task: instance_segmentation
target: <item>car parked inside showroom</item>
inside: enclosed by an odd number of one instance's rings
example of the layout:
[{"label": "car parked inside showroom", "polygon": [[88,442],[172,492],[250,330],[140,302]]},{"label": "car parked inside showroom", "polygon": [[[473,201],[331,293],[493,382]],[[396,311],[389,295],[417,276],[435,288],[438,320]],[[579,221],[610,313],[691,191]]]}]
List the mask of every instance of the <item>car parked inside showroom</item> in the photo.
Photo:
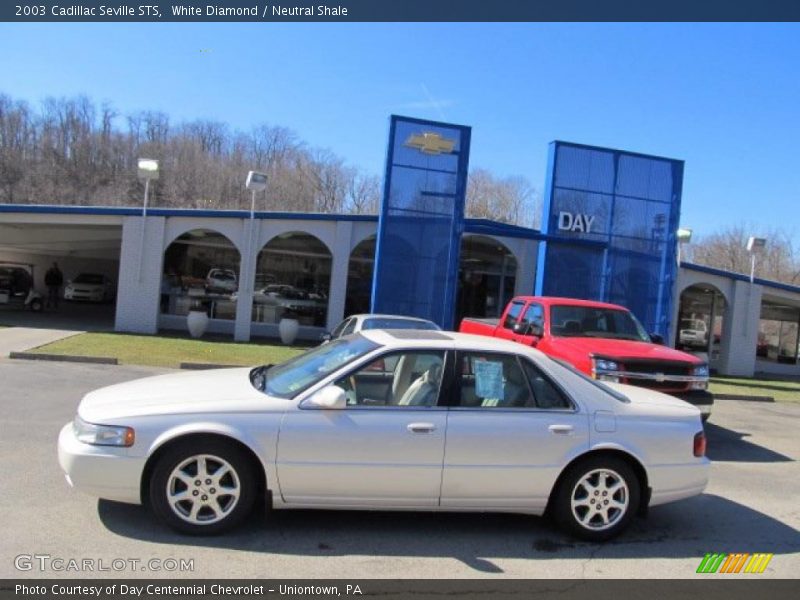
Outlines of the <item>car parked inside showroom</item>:
[{"label": "car parked inside showroom", "polygon": [[115,298],[116,292],[116,288],[114,282],[106,275],[94,273],[81,273],[73,279],[68,281],[64,289],[64,300],[82,300],[94,302],[110,302]]},{"label": "car parked inside showroom", "polygon": [[307,508],[548,513],[570,533],[589,540],[606,540],[622,532],[636,515],[648,507],[699,495],[707,484],[709,464],[699,409],[683,401],[646,388],[598,382],[530,347],[498,339],[438,331],[404,330],[366,330],[314,348],[280,365],[164,375],[106,387],[84,396],[74,421],[62,427],[58,443],[60,464],[70,484],[97,497],[149,506],[162,522],[186,534],[214,534],[238,525],[259,503],[278,509]]}]

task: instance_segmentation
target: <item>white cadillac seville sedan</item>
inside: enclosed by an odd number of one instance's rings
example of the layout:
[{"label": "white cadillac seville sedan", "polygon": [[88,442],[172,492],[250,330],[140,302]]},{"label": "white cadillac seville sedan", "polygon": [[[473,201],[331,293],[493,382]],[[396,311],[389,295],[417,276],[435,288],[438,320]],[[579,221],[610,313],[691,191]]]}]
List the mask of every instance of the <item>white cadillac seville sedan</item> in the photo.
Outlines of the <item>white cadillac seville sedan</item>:
[{"label": "white cadillac seville sedan", "polygon": [[102,498],[149,505],[160,520],[179,531],[193,534],[218,533],[237,525],[262,501],[276,508],[311,508],[513,512],[550,515],[569,532],[587,540],[605,540],[621,532],[635,515],[652,506],[700,494],[707,482],[709,464],[699,409],[678,399],[643,388],[598,383],[530,348],[504,340],[448,332],[412,330],[370,330],[320,346],[281,365],[166,375],[110,386],[85,395],[75,417],[59,434],[59,461],[71,486]]}]

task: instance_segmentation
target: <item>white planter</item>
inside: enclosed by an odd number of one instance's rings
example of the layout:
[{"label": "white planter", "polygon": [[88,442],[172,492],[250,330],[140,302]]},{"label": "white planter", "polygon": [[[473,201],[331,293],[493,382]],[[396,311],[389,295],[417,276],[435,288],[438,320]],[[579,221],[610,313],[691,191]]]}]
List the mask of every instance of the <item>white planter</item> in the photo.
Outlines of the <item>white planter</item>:
[{"label": "white planter", "polygon": [[278,329],[281,340],[285,345],[291,345],[295,340],[297,336],[299,328],[299,322],[295,319],[283,318],[279,323]]},{"label": "white planter", "polygon": [[190,334],[193,338],[200,338],[205,332],[208,326],[209,318],[204,310],[191,310],[187,317],[187,327]]}]

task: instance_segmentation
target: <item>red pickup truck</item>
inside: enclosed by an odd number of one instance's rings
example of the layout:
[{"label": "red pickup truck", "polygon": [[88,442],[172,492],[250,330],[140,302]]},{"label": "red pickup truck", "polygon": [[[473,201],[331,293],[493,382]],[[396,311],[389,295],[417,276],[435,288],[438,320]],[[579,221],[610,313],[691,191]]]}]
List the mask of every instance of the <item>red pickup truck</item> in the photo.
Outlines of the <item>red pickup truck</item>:
[{"label": "red pickup truck", "polygon": [[696,405],[701,411],[704,421],[710,416],[714,396],[707,391],[709,372],[707,363],[696,356],[663,346],[656,336],[651,337],[632,313],[622,306],[599,302],[565,298],[523,296],[512,299],[500,319],[482,319],[464,318],[460,326],[461,332],[508,339],[534,347],[552,357],[566,361],[582,372],[598,380],[641,386],[669,394]]}]

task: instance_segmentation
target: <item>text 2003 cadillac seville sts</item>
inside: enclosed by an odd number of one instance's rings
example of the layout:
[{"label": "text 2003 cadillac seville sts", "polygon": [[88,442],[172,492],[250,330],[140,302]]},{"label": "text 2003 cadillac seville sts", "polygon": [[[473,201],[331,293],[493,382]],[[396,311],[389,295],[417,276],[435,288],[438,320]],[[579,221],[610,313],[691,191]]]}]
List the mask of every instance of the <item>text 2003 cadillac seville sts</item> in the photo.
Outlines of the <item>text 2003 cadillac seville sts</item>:
[{"label": "text 2003 cadillac seville sts", "polygon": [[71,485],[101,498],[148,505],[163,522],[184,533],[218,533],[240,523],[261,498],[276,508],[316,508],[550,513],[570,533],[589,540],[604,540],[620,533],[643,508],[700,494],[707,483],[708,463],[699,409],[653,390],[595,381],[531,348],[503,340],[448,332],[409,330],[373,330],[335,340],[278,366],[167,375],[115,385],[89,393],[80,404],[76,418],[59,435],[59,461]]}]

